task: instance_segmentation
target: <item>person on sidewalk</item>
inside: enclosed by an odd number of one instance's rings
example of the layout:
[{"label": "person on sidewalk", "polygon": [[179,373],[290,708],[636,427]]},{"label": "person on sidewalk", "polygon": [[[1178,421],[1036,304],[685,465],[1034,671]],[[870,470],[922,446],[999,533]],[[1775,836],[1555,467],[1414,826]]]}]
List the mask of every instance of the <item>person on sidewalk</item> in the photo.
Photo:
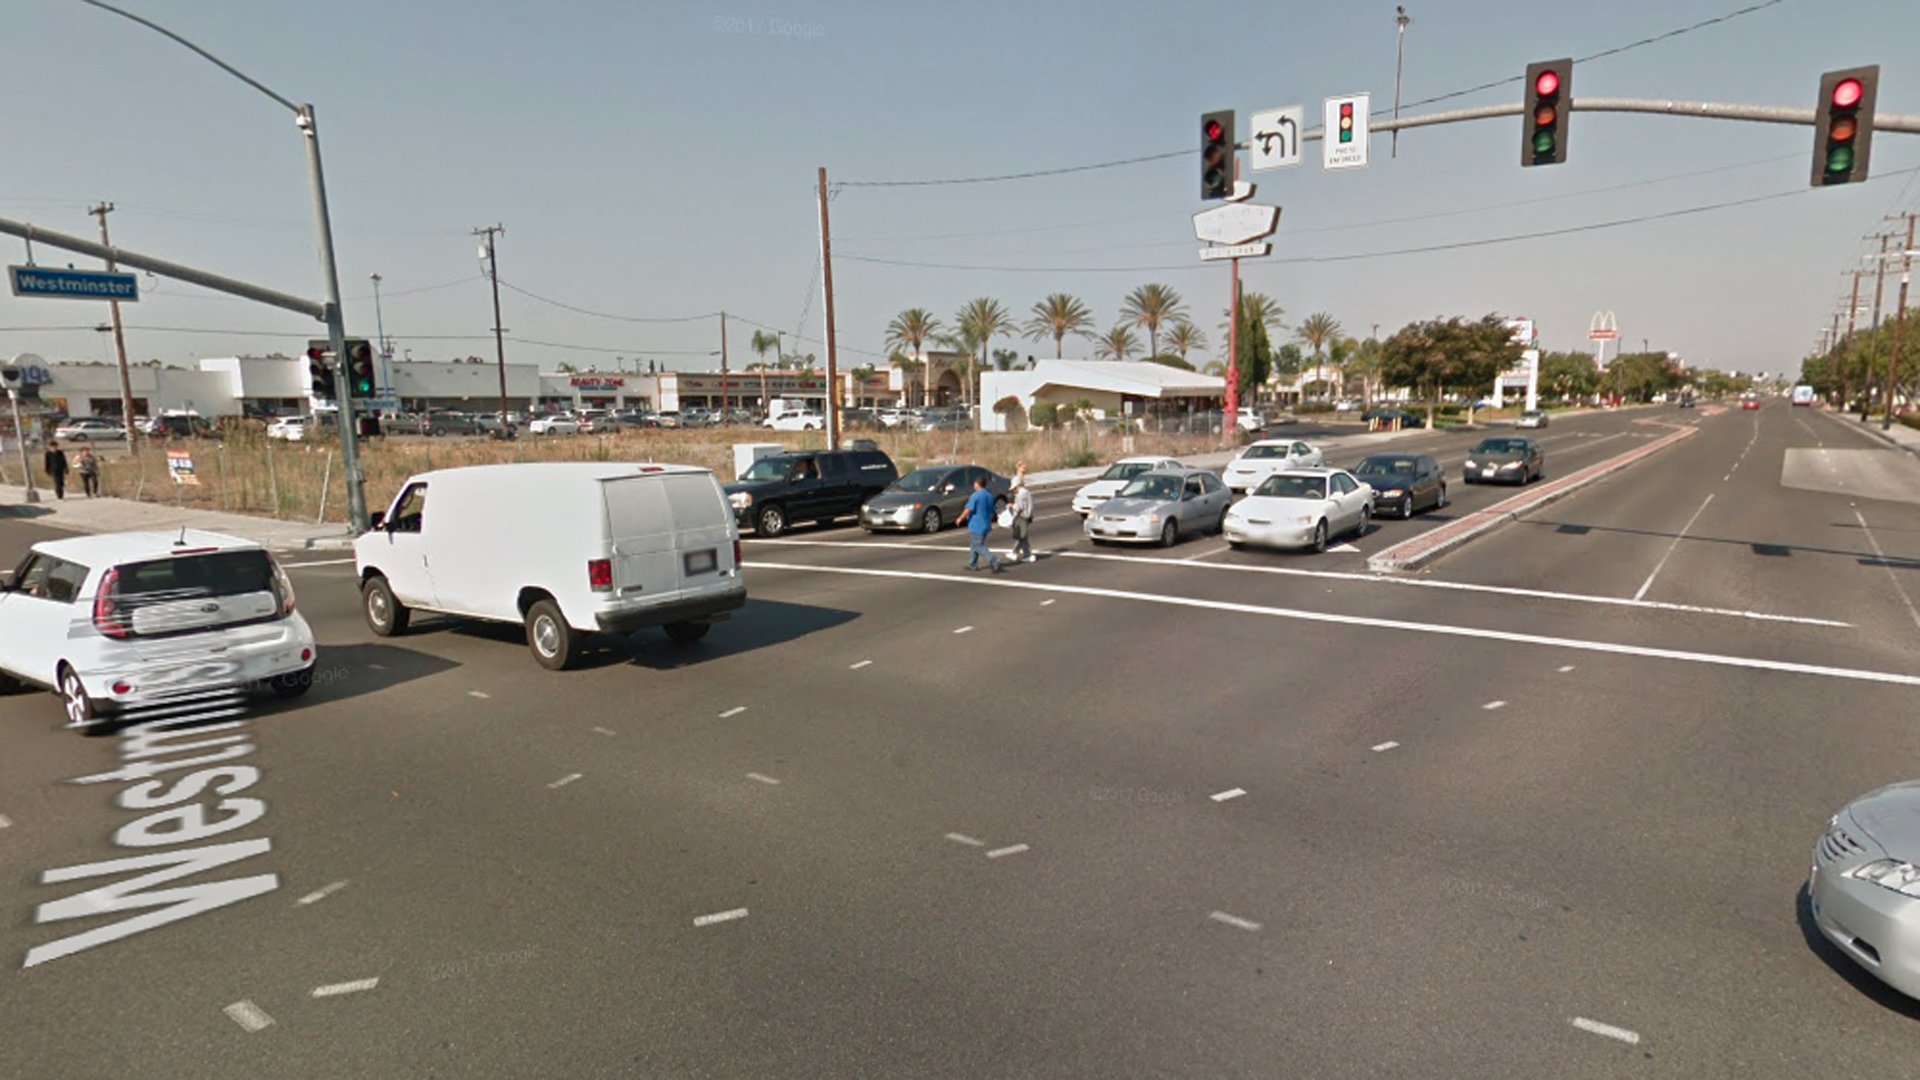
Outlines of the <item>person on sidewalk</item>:
[{"label": "person on sidewalk", "polygon": [[980,557],[985,555],[994,574],[1004,572],[1000,558],[992,552],[987,544],[995,513],[995,498],[988,489],[985,475],[975,479],[975,489],[955,523],[967,526],[970,537],[970,560],[966,568],[971,571],[978,570]]},{"label": "person on sidewalk", "polygon": [[66,456],[55,441],[48,440],[43,462],[45,471],[50,478],[57,498],[64,500],[65,484],[69,466]]},{"label": "person on sidewalk", "polygon": [[76,464],[76,470],[81,479],[86,497],[92,498],[97,496],[99,488],[99,462],[90,446],[86,446],[82,450]]},{"label": "person on sidewalk", "polygon": [[1012,518],[1011,529],[1014,541],[1010,556],[1014,563],[1031,563],[1037,561],[1030,542],[1030,531],[1034,513],[1033,495],[1027,484],[1024,463],[1022,463],[1013,481],[1011,506]]}]

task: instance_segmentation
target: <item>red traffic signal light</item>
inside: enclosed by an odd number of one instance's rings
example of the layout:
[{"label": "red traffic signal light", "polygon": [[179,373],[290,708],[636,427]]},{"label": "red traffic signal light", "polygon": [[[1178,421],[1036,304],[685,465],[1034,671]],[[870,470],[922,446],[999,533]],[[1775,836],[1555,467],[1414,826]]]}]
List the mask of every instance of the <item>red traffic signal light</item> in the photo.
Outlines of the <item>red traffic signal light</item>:
[{"label": "red traffic signal light", "polygon": [[1526,100],[1523,115],[1522,166],[1530,166],[1563,163],[1566,157],[1572,68],[1571,58],[1528,65],[1525,77]]},{"label": "red traffic signal light", "polygon": [[1826,186],[1865,181],[1868,177],[1868,155],[1873,126],[1874,106],[1877,95],[1878,65],[1826,73],[1822,78],[1815,119],[1816,132],[1811,180],[1812,186]]},{"label": "red traffic signal light", "polygon": [[1201,119],[1201,198],[1206,199],[1224,199],[1231,194],[1234,182],[1235,147],[1234,143],[1235,119],[1233,110],[1223,110],[1204,114]]}]

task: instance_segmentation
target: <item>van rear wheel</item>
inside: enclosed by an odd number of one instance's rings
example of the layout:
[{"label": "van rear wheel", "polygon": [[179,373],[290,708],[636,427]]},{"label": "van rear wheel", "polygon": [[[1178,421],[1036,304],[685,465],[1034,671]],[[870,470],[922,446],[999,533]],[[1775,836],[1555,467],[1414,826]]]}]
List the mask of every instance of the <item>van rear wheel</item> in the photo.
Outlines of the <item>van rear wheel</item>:
[{"label": "van rear wheel", "polygon": [[377,636],[388,637],[403,633],[408,626],[410,611],[395,598],[387,581],[383,576],[375,575],[367,580],[363,587],[363,613],[368,626]]},{"label": "van rear wheel", "polygon": [[665,624],[664,629],[671,641],[680,644],[692,644],[704,638],[712,627],[710,623],[677,622]]},{"label": "van rear wheel", "polygon": [[567,623],[556,604],[552,600],[542,599],[531,605],[526,614],[526,629],[529,646],[537,662],[549,670],[563,670],[573,665],[579,658],[583,650],[585,635],[575,631]]}]

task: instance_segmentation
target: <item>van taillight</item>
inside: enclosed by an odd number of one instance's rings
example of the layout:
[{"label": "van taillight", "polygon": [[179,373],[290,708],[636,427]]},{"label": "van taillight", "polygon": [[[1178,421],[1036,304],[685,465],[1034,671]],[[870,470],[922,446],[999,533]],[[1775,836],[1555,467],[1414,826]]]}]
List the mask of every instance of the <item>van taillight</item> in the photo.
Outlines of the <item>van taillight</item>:
[{"label": "van taillight", "polygon": [[119,572],[117,567],[108,570],[101,581],[93,606],[92,621],[97,630],[106,637],[120,639],[130,636],[130,619],[122,612],[117,600]]},{"label": "van taillight", "polygon": [[742,557],[743,550],[741,541],[737,537],[733,542],[733,552],[736,567],[740,566],[743,560]]},{"label": "van taillight", "polygon": [[587,566],[590,588],[594,591],[600,592],[611,591],[613,585],[611,559],[595,559],[588,561]]}]

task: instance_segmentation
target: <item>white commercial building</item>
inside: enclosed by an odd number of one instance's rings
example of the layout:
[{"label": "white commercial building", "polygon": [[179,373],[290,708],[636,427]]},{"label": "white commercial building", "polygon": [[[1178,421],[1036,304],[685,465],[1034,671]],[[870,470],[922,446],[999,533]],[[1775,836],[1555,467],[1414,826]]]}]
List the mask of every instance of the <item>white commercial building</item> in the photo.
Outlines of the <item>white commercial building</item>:
[{"label": "white commercial building", "polygon": [[1036,404],[1074,404],[1087,400],[1100,418],[1175,414],[1220,408],[1225,394],[1225,379],[1153,363],[1068,360],[1039,360],[1029,369],[1003,372],[989,371],[981,373],[980,420],[982,431],[1007,431],[1006,416],[993,408],[1008,396],[1017,399],[1028,416]]}]

